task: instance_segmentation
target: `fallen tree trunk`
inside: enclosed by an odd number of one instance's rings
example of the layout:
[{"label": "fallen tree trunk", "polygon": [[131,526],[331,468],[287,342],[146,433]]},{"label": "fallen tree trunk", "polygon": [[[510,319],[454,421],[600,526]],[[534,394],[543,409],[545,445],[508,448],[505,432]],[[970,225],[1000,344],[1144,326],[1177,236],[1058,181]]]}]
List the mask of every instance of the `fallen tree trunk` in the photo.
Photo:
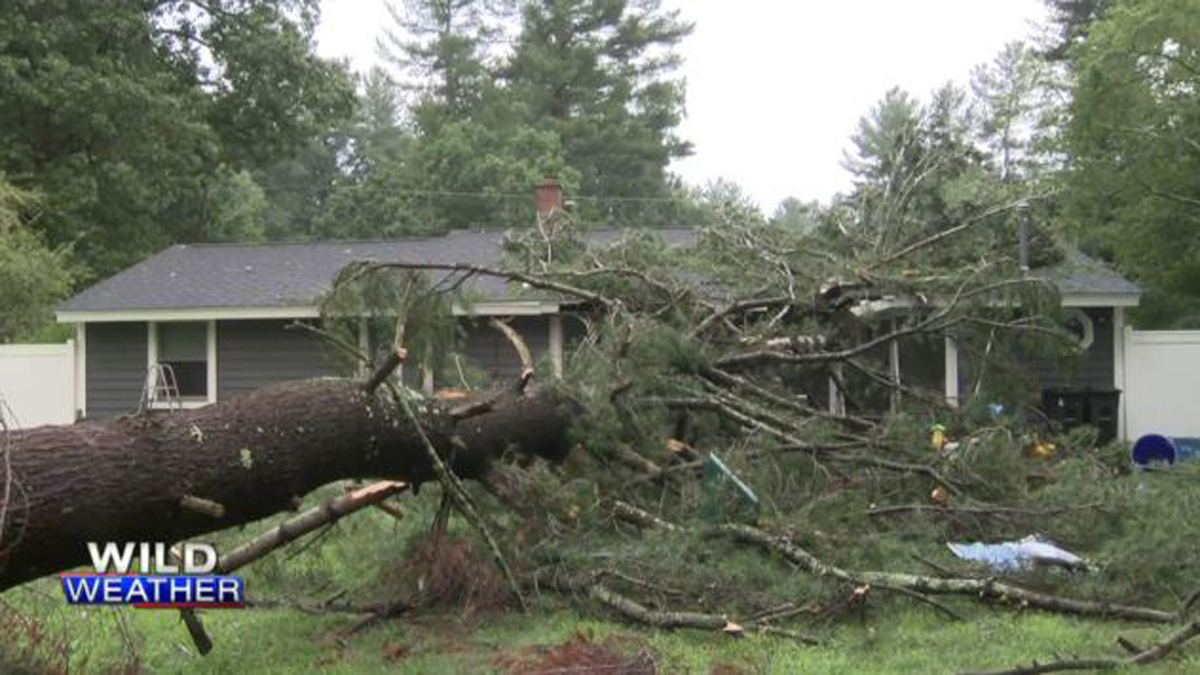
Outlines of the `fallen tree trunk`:
[{"label": "fallen tree trunk", "polygon": [[[296,506],[299,498],[317,487],[339,479],[380,476],[418,484],[435,478],[430,456],[412,425],[389,397],[364,393],[361,383],[348,379],[323,378],[283,383],[196,410],[141,414],[64,426],[47,426],[13,433],[9,440],[9,475],[12,487],[0,537],[0,591],[32,579],[88,563],[87,541],[176,541],[252,521]],[[467,479],[484,475],[490,461],[513,447],[549,458],[560,458],[567,451],[568,406],[546,389],[503,395],[479,415],[456,419],[445,404],[414,394],[410,404],[435,449],[455,473]],[[199,499],[221,507],[201,510],[184,506]]]}]

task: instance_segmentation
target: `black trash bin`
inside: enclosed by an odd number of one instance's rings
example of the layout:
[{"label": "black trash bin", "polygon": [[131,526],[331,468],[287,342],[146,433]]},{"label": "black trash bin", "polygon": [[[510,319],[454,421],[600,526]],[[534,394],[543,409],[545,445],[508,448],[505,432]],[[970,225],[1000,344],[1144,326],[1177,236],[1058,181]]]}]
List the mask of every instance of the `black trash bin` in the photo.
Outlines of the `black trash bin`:
[{"label": "black trash bin", "polygon": [[1057,422],[1066,430],[1083,425],[1089,425],[1098,429],[1098,442],[1103,444],[1117,438],[1120,390],[1082,389],[1048,389],[1043,391],[1042,408],[1047,417]]}]

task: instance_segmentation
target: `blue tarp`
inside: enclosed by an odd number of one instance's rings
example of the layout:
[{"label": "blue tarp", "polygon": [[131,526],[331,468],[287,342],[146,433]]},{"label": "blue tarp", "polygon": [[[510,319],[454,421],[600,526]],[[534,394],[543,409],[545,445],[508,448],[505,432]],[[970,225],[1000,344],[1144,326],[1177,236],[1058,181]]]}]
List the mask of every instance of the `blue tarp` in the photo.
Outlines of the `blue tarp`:
[{"label": "blue tarp", "polygon": [[948,547],[960,559],[983,562],[1000,571],[1015,571],[1027,568],[1035,563],[1050,564],[1074,568],[1085,567],[1083,559],[1036,535],[1032,535],[1015,542],[1005,542],[992,544],[982,543],[948,543]]}]

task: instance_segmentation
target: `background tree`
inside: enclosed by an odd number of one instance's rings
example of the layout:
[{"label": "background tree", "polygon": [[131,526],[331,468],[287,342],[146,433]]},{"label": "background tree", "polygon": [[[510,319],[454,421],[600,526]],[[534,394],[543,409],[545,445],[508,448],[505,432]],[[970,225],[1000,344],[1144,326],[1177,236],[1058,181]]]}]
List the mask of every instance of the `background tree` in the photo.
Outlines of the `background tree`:
[{"label": "background tree", "polygon": [[771,217],[771,222],[778,226],[796,231],[804,231],[812,229],[818,225],[822,212],[822,208],[818,201],[803,201],[798,198],[790,196],[782,200],[777,206]]},{"label": "background tree", "polygon": [[1200,22],[1195,21],[1200,5],[1196,0],[1148,0],[1141,2],[1112,2],[1100,19],[1091,24],[1087,36],[1074,53],[1072,99],[1064,135],[1069,158],[1064,180],[1064,199],[1072,226],[1084,241],[1113,256],[1120,266],[1142,284],[1145,294],[1135,316],[1141,327],[1200,327]]},{"label": "background tree", "polygon": [[971,88],[978,111],[977,127],[980,139],[991,155],[1002,180],[1028,179],[1051,163],[1045,139],[1048,117],[1053,111],[1054,78],[1051,65],[1022,42],[1014,42],[1006,45],[991,63],[979,66],[972,73]]},{"label": "background tree", "polygon": [[672,48],[692,29],[673,12],[664,12],[656,2],[578,0],[524,4],[517,38],[500,29],[512,16],[511,3],[457,0],[413,0],[390,6],[393,26],[379,48],[399,69],[399,86],[379,80],[363,88],[364,106],[386,89],[397,102],[401,91],[411,93],[390,127],[402,141],[381,154],[378,142],[353,142],[341,176],[315,229],[323,236],[388,236],[435,233],[462,227],[523,227],[534,222],[529,188],[544,176],[556,176],[573,196],[576,221],[591,224],[677,224],[689,208],[666,169],[669,161],[687,150],[672,134],[682,115],[682,84],[669,78],[679,61]]},{"label": "background tree", "polygon": [[1090,24],[1101,17],[1106,8],[1110,4],[1109,0],[1045,0],[1049,9],[1053,32],[1045,51],[1047,57],[1053,60],[1062,60],[1066,59],[1072,46],[1086,39]]},{"label": "background tree", "polygon": [[[690,145],[673,133],[683,116],[684,84],[671,76],[681,59],[674,49],[694,28],[680,18],[678,10],[663,10],[658,0],[538,0],[524,4],[521,20],[521,30],[505,72],[512,95],[524,104],[526,124],[558,134],[562,141],[566,163],[580,173],[579,190],[586,194],[626,197],[665,197],[670,193],[666,170],[670,160],[690,154]],[[636,217],[637,203],[627,202],[592,209],[586,218]]]},{"label": "background tree", "polygon": [[205,217],[222,207],[212,200],[225,197],[235,175],[243,188],[252,177],[239,172],[258,169],[298,150],[350,109],[352,90],[341,66],[313,55],[312,32],[316,17],[316,0],[213,1],[200,3],[173,0],[151,3],[77,3],[55,0],[14,3],[0,21],[0,79],[6,95],[0,100],[0,167],[18,187],[36,190],[42,197],[43,213],[33,225],[53,248],[70,244],[93,276],[103,276],[173,242],[205,240],[214,232]]},{"label": "background tree", "polygon": [[[463,119],[481,103],[484,89],[489,85],[491,70],[485,60],[488,46],[499,34],[498,19],[503,13],[504,3],[493,0],[404,0],[402,4],[387,2],[387,9],[393,25],[379,42],[379,53],[404,73],[406,88],[418,95],[416,118],[423,124],[435,126],[439,118]],[[424,115],[419,110],[423,108],[430,109]]]},{"label": "background tree", "polygon": [[38,205],[33,195],[13,187],[0,173],[0,309],[0,343],[39,338],[53,328],[51,305],[66,295],[78,271],[69,256],[69,250],[64,247],[52,248],[45,245],[40,236],[25,224],[26,217],[37,212]]},{"label": "background tree", "polygon": [[877,249],[886,250],[905,232],[922,231],[931,234],[979,214],[983,205],[1001,198],[996,189],[996,176],[989,168],[986,155],[972,140],[974,119],[964,90],[947,84],[935,92],[927,103],[922,103],[903,90],[893,89],[861,120],[852,141],[854,152],[846,157],[845,165],[854,177],[854,189],[840,200],[852,206],[856,221],[851,228],[841,227],[840,231],[869,239]]}]

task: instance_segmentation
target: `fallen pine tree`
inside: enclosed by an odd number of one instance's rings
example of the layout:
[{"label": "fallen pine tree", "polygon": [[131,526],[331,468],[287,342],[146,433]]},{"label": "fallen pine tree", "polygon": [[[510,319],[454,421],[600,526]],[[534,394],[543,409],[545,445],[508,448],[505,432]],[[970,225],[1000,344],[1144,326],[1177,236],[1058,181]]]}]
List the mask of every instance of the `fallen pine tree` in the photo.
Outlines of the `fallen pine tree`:
[{"label": "fallen pine tree", "polygon": [[[645,625],[742,633],[767,633],[821,643],[812,630],[897,600],[927,604],[955,620],[977,608],[1049,611],[1107,619],[1186,624],[1194,577],[1186,548],[1200,509],[1168,476],[1131,476],[1119,446],[1101,447],[1087,431],[1064,433],[1038,416],[1028,366],[1037,360],[1074,358],[1055,288],[1020,266],[1010,232],[1027,198],[962,207],[948,222],[862,212],[847,220],[834,213],[815,230],[799,231],[739,217],[698,232],[692,246],[672,248],[649,232],[593,247],[571,226],[529,232],[510,241],[513,257],[505,267],[377,261],[347,267],[326,307],[324,337],[354,358],[355,335],[337,335],[340,318],[366,315],[392,342],[366,385],[347,379],[282,384],[198,411],[10,433],[11,493],[3,530],[0,588],[84,562],[82,543],[92,539],[180,540],[293,508],[297,497],[336,479],[376,475],[418,484],[437,480],[442,500],[429,535],[437,551],[453,508],[475,529],[515,600],[547,590]],[[430,305],[414,311],[414,297],[453,295],[480,275],[505,280],[568,306],[585,329],[554,389],[538,389],[531,351],[499,322],[523,362],[520,378],[493,393],[453,403],[422,397],[388,376],[409,352],[453,344],[452,330],[433,340],[421,333],[451,315]],[[1031,569],[999,571],[948,559],[946,542],[1006,542],[1036,532],[1045,533],[1096,561],[1086,572]],[[941,377],[902,372],[899,353],[939,351],[950,340],[972,369],[963,399],[947,401]],[[426,575],[405,569],[386,601],[351,606],[419,610]],[[285,522],[258,549],[266,551],[289,539]],[[504,461],[510,446],[521,448],[521,462]],[[486,493],[460,482],[478,478]],[[304,527],[325,525],[319,513]]]},{"label": "fallen pine tree", "polygon": [[[176,541],[241,524],[297,507],[299,499],[321,485],[342,479],[383,476],[418,484],[438,478],[415,427],[385,393],[367,393],[360,381],[328,378],[282,383],[200,409],[168,414],[145,413],[66,426],[46,426],[8,434],[5,476],[10,494],[0,535],[0,590],[88,562],[87,541]],[[410,392],[424,432],[458,475],[469,478],[481,475],[491,461],[515,446],[550,458],[565,454],[567,417],[549,390],[538,389],[493,400],[487,409],[467,418],[455,418],[452,405]],[[195,500],[213,505],[216,510],[188,506]]]}]

